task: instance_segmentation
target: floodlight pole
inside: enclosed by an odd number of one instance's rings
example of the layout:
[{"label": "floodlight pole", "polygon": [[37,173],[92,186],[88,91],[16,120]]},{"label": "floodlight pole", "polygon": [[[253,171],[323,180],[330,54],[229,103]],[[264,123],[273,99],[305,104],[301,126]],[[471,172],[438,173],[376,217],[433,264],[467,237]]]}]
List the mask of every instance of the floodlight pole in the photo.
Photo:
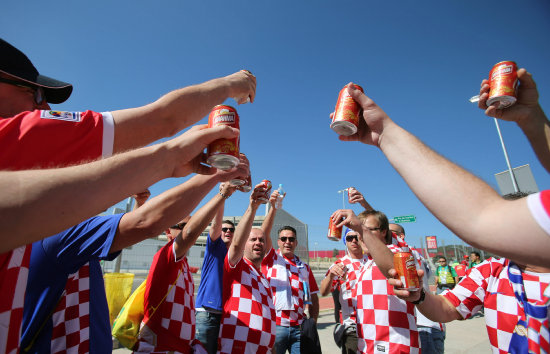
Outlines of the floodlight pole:
[{"label": "floodlight pole", "polygon": [[337,192],[342,194],[342,209],[345,209],[345,192],[349,191],[348,190],[348,188],[341,190],[337,190],[339,191]]},{"label": "floodlight pole", "polygon": [[494,118],[495,123],[502,147],[506,161],[510,175],[514,189],[515,193],[519,192],[519,190],[515,176],[513,170],[511,166],[507,152],[501,132],[497,118]]}]

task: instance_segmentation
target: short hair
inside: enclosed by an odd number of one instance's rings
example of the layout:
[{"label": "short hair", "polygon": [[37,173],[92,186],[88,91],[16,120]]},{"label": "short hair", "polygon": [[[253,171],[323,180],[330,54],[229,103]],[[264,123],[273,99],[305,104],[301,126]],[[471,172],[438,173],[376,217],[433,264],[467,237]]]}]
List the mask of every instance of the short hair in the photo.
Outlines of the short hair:
[{"label": "short hair", "polygon": [[442,256],[438,256],[437,258],[438,260],[443,259],[446,261],[447,261],[446,257],[441,255]]},{"label": "short hair", "polygon": [[471,254],[475,254],[479,259],[481,257],[480,253],[476,251],[472,251]]},{"label": "short hair", "polygon": [[403,235],[405,235],[405,230],[403,226],[397,223],[391,223],[388,225],[395,225],[399,227],[402,231]]},{"label": "short hair", "polygon": [[387,217],[383,212],[376,210],[365,210],[358,215],[358,218],[363,222],[367,217],[372,215],[373,216],[378,220],[380,226],[381,232],[385,230],[386,232],[386,236],[385,243],[387,244],[391,244],[392,242],[392,233],[389,229],[389,222]]},{"label": "short hair", "polygon": [[529,195],[530,193],[519,191],[518,192],[510,193],[502,196],[504,199],[509,200],[515,200],[520,199]]},{"label": "short hair", "polygon": [[234,227],[235,227],[234,223],[232,221],[228,220],[224,220],[223,219],[222,224],[229,224],[233,226]]},{"label": "short hair", "polygon": [[295,237],[296,235],[297,237],[297,234],[296,229],[291,226],[287,226],[289,225],[281,227],[278,231],[277,233],[279,236],[281,232],[285,230],[288,230],[293,232]]}]

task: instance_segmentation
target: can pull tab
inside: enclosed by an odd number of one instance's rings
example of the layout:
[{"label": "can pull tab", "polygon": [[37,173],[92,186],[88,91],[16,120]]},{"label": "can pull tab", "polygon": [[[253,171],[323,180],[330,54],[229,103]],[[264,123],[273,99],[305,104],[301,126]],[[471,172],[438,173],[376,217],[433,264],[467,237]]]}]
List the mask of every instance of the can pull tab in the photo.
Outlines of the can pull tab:
[{"label": "can pull tab", "polygon": [[475,103],[479,101],[480,97],[479,95],[476,95],[472,97],[468,100],[472,103]]}]

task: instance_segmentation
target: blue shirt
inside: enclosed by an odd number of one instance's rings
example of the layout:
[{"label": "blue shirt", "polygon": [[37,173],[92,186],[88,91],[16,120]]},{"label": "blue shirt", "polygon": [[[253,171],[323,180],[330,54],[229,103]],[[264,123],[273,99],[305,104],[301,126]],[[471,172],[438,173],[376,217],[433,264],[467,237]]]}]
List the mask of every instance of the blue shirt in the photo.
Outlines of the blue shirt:
[{"label": "blue shirt", "polygon": [[227,247],[220,236],[215,242],[211,240],[210,235],[208,235],[206,248],[203,263],[201,270],[201,280],[198,291],[196,301],[196,308],[204,308],[207,310],[213,310],[221,312],[223,309],[222,301],[223,275],[224,260],[228,252]]},{"label": "blue shirt", "polygon": [[112,342],[108,308],[102,272],[99,259],[113,260],[120,252],[108,254],[113,242],[122,214],[91,218],[58,234],[37,242],[33,244],[24,307],[21,342],[21,348],[25,348],[34,338],[40,327],[44,324],[30,352],[37,353],[49,353],[51,348],[52,328],[52,313],[56,307],[63,292],[69,275],[75,273],[83,265],[89,262],[90,266],[90,297],[89,301],[90,325],[90,353],[110,353],[112,349]]}]

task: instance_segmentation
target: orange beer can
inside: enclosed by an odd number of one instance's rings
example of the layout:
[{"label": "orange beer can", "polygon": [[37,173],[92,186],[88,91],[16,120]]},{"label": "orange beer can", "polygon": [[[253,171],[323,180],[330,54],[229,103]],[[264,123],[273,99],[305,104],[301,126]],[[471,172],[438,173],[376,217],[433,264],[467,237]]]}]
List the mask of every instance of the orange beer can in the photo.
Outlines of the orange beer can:
[{"label": "orange beer can", "polygon": [[[337,134],[347,136],[355,134],[358,130],[359,122],[360,107],[349,94],[347,90],[347,85],[340,91],[336,105],[335,110],[330,128],[334,130]],[[364,92],[361,86],[353,84],[354,87],[362,92]]]},{"label": "orange beer can", "polygon": [[329,222],[329,226],[328,231],[327,238],[334,241],[340,241],[342,237],[342,234],[343,226],[337,227],[335,223],[333,223],[332,218],[333,217],[330,217]]},{"label": "orange beer can", "polygon": [[[239,163],[239,156],[240,135],[231,139],[219,139],[214,141],[208,146],[207,153],[207,163],[214,167],[223,170],[227,170],[236,167]],[[239,121],[239,117],[234,107],[226,105],[216,105],[209,114],[208,126],[209,128],[223,125],[227,125],[234,128],[240,129]]]},{"label": "orange beer can", "polygon": [[420,284],[417,272],[416,271],[416,262],[414,257],[412,253],[407,248],[403,248],[403,252],[394,253],[394,267],[403,285],[402,289],[411,291],[415,291],[419,289]]},{"label": "orange beer can", "polygon": [[258,200],[266,202],[270,201],[269,200],[270,193],[271,191],[272,185],[271,181],[267,180],[262,180],[262,182],[261,182],[266,190],[266,191],[265,195],[259,198],[258,199]]},{"label": "orange beer can", "polygon": [[496,108],[501,109],[506,108],[512,105],[517,101],[516,92],[518,84],[517,73],[517,66],[515,62],[511,61],[503,61],[494,65],[489,74],[489,84],[490,88],[489,97],[487,101],[487,105],[490,106],[495,103],[497,103]]}]

